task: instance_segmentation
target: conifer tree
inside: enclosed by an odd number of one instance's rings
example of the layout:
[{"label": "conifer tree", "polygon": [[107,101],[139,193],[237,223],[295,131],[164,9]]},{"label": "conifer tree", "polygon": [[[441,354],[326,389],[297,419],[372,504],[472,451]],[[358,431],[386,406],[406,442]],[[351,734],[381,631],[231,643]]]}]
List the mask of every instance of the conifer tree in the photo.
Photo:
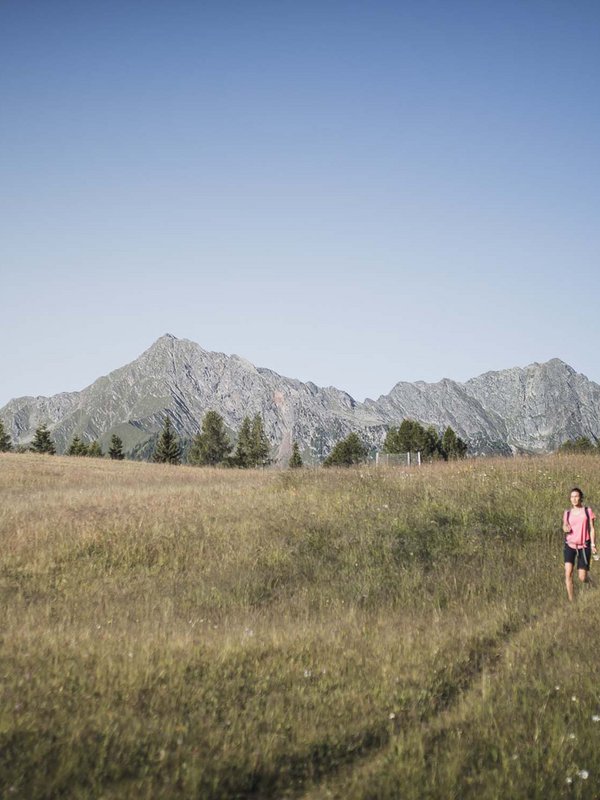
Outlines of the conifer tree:
[{"label": "conifer tree", "polygon": [[109,451],[109,457],[114,460],[122,460],[125,458],[123,450],[123,443],[120,437],[113,433],[111,440]]},{"label": "conifer tree", "polygon": [[293,441],[292,453],[288,463],[289,468],[294,469],[301,468],[303,465],[303,461],[300,452],[299,446],[297,441]]},{"label": "conifer tree", "polygon": [[181,450],[178,438],[171,426],[170,418],[166,416],[163,428],[152,457],[152,460],[157,463],[181,464]]},{"label": "conifer tree", "polygon": [[49,454],[53,455],[56,454],[56,450],[55,445],[50,435],[50,431],[45,424],[40,424],[36,430],[30,449],[32,452]]},{"label": "conifer tree", "polygon": [[390,453],[425,452],[427,448],[435,448],[435,442],[432,433],[438,434],[432,426],[426,430],[417,420],[404,419],[399,427],[391,427],[388,431],[384,444],[384,452]]},{"label": "conifer tree", "polygon": [[82,441],[78,435],[75,435],[72,440],[66,454],[70,456],[83,456],[88,454],[88,448],[86,444]]},{"label": "conifer tree", "polygon": [[423,439],[423,447],[422,454],[425,459],[438,459],[443,458],[442,446],[440,437],[435,427],[431,424],[425,431]]},{"label": "conifer tree", "polygon": [[360,463],[365,461],[368,454],[368,449],[360,439],[357,433],[352,432],[343,440],[337,443],[323,464],[325,467],[334,466],[349,466]]},{"label": "conifer tree", "polygon": [[243,420],[238,436],[237,445],[233,461],[237,467],[246,468],[253,466],[252,461],[252,425],[250,417],[246,416]]},{"label": "conifer tree", "polygon": [[270,444],[265,432],[263,421],[260,415],[256,414],[252,421],[251,432],[251,466],[267,466],[270,462]]},{"label": "conifer tree", "polygon": [[90,457],[102,458],[104,455],[100,444],[97,440],[93,440],[86,448],[86,452],[84,454]]},{"label": "conifer tree", "polygon": [[450,460],[465,458],[467,451],[467,445],[455,432],[449,425],[443,435],[441,445],[445,460]]},{"label": "conifer tree", "polygon": [[8,452],[13,450],[11,439],[10,435],[6,433],[2,420],[0,420],[0,452]]},{"label": "conifer tree", "polygon": [[232,446],[226,431],[223,418],[215,411],[211,410],[206,413],[203,419],[201,432],[195,436],[188,456],[188,463],[196,465],[206,465],[215,466],[225,460],[232,450]]}]

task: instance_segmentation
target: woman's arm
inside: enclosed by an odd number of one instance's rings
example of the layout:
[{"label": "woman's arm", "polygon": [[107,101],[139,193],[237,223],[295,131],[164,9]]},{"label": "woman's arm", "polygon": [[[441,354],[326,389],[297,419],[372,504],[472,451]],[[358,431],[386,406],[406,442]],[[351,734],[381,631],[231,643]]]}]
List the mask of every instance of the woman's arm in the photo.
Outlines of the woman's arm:
[{"label": "woman's arm", "polygon": [[564,512],[563,513],[563,532],[568,535],[571,531],[571,530],[570,526],[567,521],[567,511],[566,511]]}]

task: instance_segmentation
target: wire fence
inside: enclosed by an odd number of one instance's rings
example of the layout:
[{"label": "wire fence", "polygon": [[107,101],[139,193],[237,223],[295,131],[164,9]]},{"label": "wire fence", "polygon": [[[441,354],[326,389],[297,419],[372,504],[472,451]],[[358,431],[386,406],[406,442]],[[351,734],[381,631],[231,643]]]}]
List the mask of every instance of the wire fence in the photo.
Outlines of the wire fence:
[{"label": "wire fence", "polygon": [[394,453],[376,452],[375,461],[376,466],[396,466],[400,467],[421,466],[421,451],[416,452]]}]

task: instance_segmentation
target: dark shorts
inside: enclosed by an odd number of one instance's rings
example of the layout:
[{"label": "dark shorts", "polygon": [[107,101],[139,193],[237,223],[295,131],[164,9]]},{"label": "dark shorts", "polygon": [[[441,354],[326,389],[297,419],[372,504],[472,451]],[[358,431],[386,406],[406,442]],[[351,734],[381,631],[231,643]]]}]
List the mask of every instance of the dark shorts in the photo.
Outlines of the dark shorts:
[{"label": "dark shorts", "polygon": [[564,562],[574,564],[577,557],[577,569],[589,570],[591,557],[591,544],[589,541],[584,548],[571,548],[565,541],[564,548]]}]

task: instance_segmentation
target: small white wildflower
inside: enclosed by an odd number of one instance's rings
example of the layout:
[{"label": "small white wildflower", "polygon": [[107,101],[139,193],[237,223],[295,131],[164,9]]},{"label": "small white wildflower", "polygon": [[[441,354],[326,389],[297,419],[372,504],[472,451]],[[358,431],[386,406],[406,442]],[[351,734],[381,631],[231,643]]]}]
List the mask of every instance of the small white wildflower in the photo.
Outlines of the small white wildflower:
[{"label": "small white wildflower", "polygon": [[384,504],[383,507],[383,508],[388,509],[389,507],[389,505],[388,504]]},{"label": "small white wildflower", "polygon": [[595,714],[597,715],[592,715],[591,720],[596,723],[599,722],[600,722],[600,715]]},{"label": "small white wildflower", "polygon": [[567,738],[570,740],[574,740],[576,739],[576,735],[573,733],[569,733]]},{"label": "small white wildflower", "polygon": [[304,672],[304,676],[305,678],[309,678],[313,675],[312,674],[311,670],[307,669],[305,669]]},{"label": "small white wildflower", "polygon": [[511,758],[515,761],[519,759],[519,755],[516,753],[514,753]]},{"label": "small white wildflower", "polygon": [[389,719],[392,720],[396,718],[396,714],[394,712],[390,712],[389,715]]},{"label": "small white wildflower", "polygon": [[566,783],[570,785],[571,783],[572,785],[573,779],[571,777],[567,777],[566,779]]},{"label": "small white wildflower", "polygon": [[555,691],[559,691],[560,689],[560,685],[556,685],[555,687]]},{"label": "small white wildflower", "polygon": [[586,780],[587,780],[589,776],[589,772],[587,770],[583,769],[579,770],[577,774],[581,779]]},{"label": "small white wildflower", "polygon": [[574,702],[578,702],[577,698],[574,694],[571,698],[571,701]]}]

